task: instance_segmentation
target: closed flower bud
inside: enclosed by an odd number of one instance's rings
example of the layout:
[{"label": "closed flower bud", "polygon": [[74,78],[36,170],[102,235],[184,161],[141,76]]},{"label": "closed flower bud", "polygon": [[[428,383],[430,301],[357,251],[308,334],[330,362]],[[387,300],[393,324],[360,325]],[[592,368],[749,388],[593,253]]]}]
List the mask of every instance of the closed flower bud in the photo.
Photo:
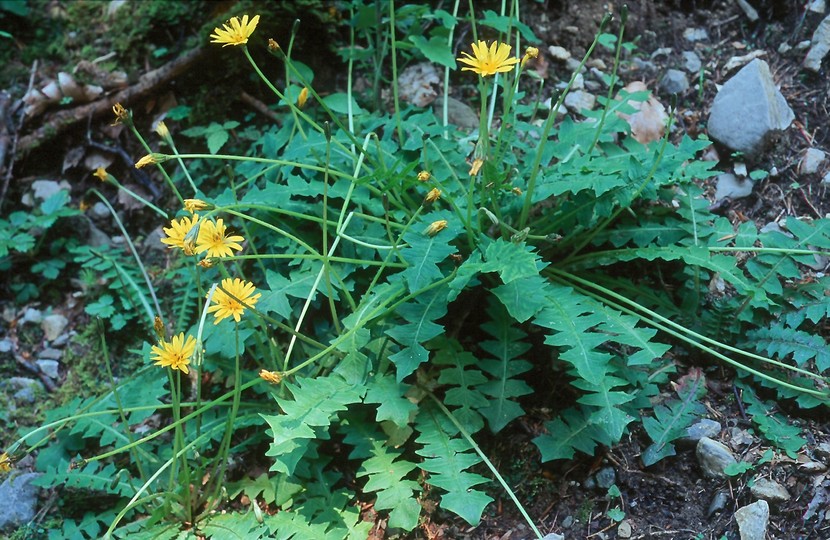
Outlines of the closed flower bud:
[{"label": "closed flower bud", "polygon": [[425,198],[425,203],[431,203],[435,201],[440,198],[441,194],[441,191],[437,188],[433,188],[427,195]]},{"label": "closed flower bud", "polygon": [[425,233],[429,236],[433,236],[446,228],[448,224],[447,220],[437,220],[430,224]]},{"label": "closed flower bud", "polygon": [[427,171],[420,171],[417,176],[418,181],[422,182],[426,182],[430,180],[431,176],[431,174]]}]

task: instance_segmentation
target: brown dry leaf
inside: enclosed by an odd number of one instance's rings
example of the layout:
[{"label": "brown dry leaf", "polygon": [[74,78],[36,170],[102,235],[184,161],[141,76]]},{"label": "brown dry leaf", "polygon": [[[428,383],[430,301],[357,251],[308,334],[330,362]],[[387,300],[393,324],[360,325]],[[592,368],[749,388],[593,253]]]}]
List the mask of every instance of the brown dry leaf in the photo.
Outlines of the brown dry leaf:
[{"label": "brown dry leaf", "polygon": [[[652,95],[644,102],[629,102],[638,112],[630,115],[619,113],[620,117],[630,125],[632,137],[640,143],[645,144],[661,139],[664,133],[668,117],[665,107]],[[629,93],[639,92],[647,90],[647,86],[641,81],[634,81],[625,86],[623,90]]]}]

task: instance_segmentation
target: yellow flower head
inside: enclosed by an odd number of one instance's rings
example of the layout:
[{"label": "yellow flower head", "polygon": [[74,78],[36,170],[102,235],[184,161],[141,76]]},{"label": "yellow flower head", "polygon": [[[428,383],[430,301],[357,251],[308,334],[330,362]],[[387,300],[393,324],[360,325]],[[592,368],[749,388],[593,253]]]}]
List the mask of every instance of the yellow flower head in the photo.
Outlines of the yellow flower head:
[{"label": "yellow flower head", "polygon": [[260,293],[253,294],[256,289],[252,283],[244,281],[238,278],[233,279],[227,278],[222,280],[220,287],[216,289],[211,300],[212,305],[208,308],[208,312],[213,312],[215,317],[214,324],[218,324],[222,320],[229,317],[233,317],[236,322],[239,322],[245,309],[254,306],[262,294]]},{"label": "yellow flower head", "polygon": [[482,166],[485,160],[478,158],[473,161],[469,174],[470,176],[474,176],[478,173]]},{"label": "yellow flower head", "polygon": [[184,199],[183,203],[186,210],[191,213],[204,209],[208,207],[207,203],[199,199]]},{"label": "yellow flower head", "polygon": [[513,66],[519,62],[518,58],[510,57],[511,46],[504,43],[494,42],[488,47],[485,41],[481,40],[472,44],[473,56],[465,52],[461,52],[467,58],[457,58],[459,62],[466,64],[471,67],[463,67],[462,71],[467,70],[472,71],[482,76],[491,76],[501,72],[507,72],[511,70]]},{"label": "yellow flower head", "polygon": [[441,191],[437,188],[433,188],[427,195],[425,198],[425,203],[431,203],[439,199],[441,195]]},{"label": "yellow flower head", "polygon": [[0,455],[0,473],[7,473],[11,471],[12,467],[12,462],[10,456],[5,452]]},{"label": "yellow flower head", "polygon": [[282,376],[279,372],[269,371],[262,368],[259,374],[259,377],[268,382],[274,384],[280,384],[282,380]]},{"label": "yellow flower head", "polygon": [[527,47],[524,55],[521,61],[521,67],[524,67],[527,61],[532,58],[534,59],[538,57],[539,49],[535,47]]},{"label": "yellow flower head", "polygon": [[298,97],[297,104],[298,108],[302,109],[305,105],[307,101],[309,92],[308,88],[304,87],[300,92]]},{"label": "yellow flower head", "polygon": [[224,257],[233,255],[233,250],[241,251],[243,247],[238,243],[244,241],[243,236],[233,235],[226,236],[226,227],[220,217],[215,223],[212,221],[205,221],[201,224],[196,243],[195,253],[199,254],[207,251],[207,257]]},{"label": "yellow flower head", "polygon": [[98,167],[94,173],[93,172],[93,176],[95,176],[101,180],[99,181],[106,182],[108,178],[108,174],[104,167]]},{"label": "yellow flower head", "polygon": [[164,121],[159,121],[156,126],[155,131],[161,138],[166,140],[170,137],[170,133]]},{"label": "yellow flower head", "polygon": [[417,177],[418,181],[422,182],[426,182],[430,180],[431,176],[431,174],[427,171],[422,170],[418,173]]},{"label": "yellow flower head", "polygon": [[232,17],[228,23],[223,24],[224,30],[216,27],[210,37],[214,39],[210,43],[222,44],[223,47],[231,45],[235,46],[247,44],[249,38],[255,30],[260,18],[259,14],[255,16],[249,22],[248,15],[244,15],[241,20],[237,17]]},{"label": "yellow flower head", "polygon": [[144,166],[161,163],[167,160],[166,154],[152,153],[143,157],[135,164],[135,168],[138,169],[143,168]]},{"label": "yellow flower head", "polygon": [[188,366],[196,348],[196,340],[193,336],[189,336],[185,339],[184,332],[178,335],[173,337],[171,343],[161,339],[158,346],[152,346],[151,351],[151,360],[155,361],[155,365],[177,369],[186,374],[190,373]]},{"label": "yellow flower head", "polygon": [[214,259],[207,258],[199,261],[198,264],[201,267],[206,269],[210,268],[214,266]]},{"label": "yellow flower head", "polygon": [[166,244],[171,248],[177,247],[183,250],[189,255],[193,255],[193,238],[194,234],[191,233],[198,222],[199,218],[198,214],[191,217],[183,217],[179,220],[173,219],[169,228],[162,228],[167,237],[160,239],[162,243]]},{"label": "yellow flower head", "polygon": [[429,225],[429,226],[426,230],[426,234],[429,236],[433,236],[446,228],[448,224],[447,220],[437,220]]},{"label": "yellow flower head", "polygon": [[116,117],[115,122],[111,125],[117,125],[123,122],[129,122],[130,118],[130,114],[120,103],[116,103],[112,109]]}]

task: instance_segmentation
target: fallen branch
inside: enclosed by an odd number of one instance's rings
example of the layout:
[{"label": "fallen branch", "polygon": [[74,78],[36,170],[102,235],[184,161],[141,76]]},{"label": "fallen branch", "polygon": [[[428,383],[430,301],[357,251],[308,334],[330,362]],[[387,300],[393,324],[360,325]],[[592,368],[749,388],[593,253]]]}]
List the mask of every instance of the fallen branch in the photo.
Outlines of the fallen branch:
[{"label": "fallen branch", "polygon": [[115,103],[120,103],[126,105],[156,90],[190,68],[195,63],[202,59],[207,49],[200,46],[165,65],[142,76],[136,84],[100,100],[67,110],[63,110],[47,116],[40,127],[33,132],[20,138],[17,151],[18,157],[28,153],[80,121],[86,121],[90,116],[94,117],[112,113],[112,108]]}]

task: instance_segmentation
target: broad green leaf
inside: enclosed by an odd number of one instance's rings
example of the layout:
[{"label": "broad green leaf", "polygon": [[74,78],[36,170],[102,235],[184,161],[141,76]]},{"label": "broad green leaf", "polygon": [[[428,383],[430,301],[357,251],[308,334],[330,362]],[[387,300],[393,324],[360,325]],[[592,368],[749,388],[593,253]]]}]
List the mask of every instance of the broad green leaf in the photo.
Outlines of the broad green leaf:
[{"label": "broad green leaf", "polygon": [[432,37],[428,40],[424,37],[420,35],[415,35],[408,38],[429,61],[435,63],[442,65],[454,70],[457,68],[456,62],[446,38],[436,36]]}]

